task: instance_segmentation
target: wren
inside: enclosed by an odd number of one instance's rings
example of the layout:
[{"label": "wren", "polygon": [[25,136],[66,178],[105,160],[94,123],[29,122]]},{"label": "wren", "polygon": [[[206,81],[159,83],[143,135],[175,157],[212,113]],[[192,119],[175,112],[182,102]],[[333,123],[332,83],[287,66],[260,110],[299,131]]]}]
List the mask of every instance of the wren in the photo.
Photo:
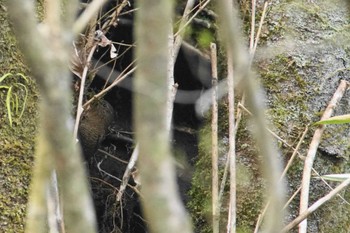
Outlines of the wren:
[{"label": "wren", "polygon": [[79,127],[79,137],[85,159],[87,161],[95,154],[99,147],[101,143],[105,138],[109,131],[109,128],[112,124],[115,118],[114,108],[105,100],[100,100],[91,105],[83,112]]}]

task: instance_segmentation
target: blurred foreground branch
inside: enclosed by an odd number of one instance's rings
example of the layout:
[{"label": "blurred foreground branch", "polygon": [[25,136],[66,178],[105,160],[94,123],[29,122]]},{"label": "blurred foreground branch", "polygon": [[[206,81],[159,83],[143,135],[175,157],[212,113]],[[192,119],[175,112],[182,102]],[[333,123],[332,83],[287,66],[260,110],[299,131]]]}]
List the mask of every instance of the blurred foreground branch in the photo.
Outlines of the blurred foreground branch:
[{"label": "blurred foreground branch", "polygon": [[264,104],[264,97],[260,88],[255,81],[253,73],[250,70],[250,60],[248,50],[244,45],[241,29],[240,21],[238,17],[237,9],[232,8],[231,1],[227,0],[225,1],[218,1],[217,5],[220,18],[220,33],[227,47],[228,52],[228,56],[232,58],[233,66],[235,70],[235,77],[236,83],[241,82],[247,97],[247,101],[253,113],[253,119],[255,123],[255,136],[262,156],[265,161],[263,169],[268,182],[268,191],[267,196],[271,197],[272,200],[269,211],[269,215],[267,219],[266,231],[271,233],[278,232],[282,229],[283,217],[282,211],[284,200],[284,195],[283,182],[279,182],[279,178],[281,173],[281,166],[278,159],[278,153],[266,128],[266,124]]},{"label": "blurred foreground branch", "polygon": [[134,82],[136,90],[143,90],[135,93],[135,123],[136,135],[139,147],[139,154],[138,167],[140,172],[142,201],[143,208],[145,216],[149,224],[149,228],[151,232],[161,233],[165,232],[172,233],[187,233],[192,232],[191,225],[184,207],[181,202],[176,182],[174,163],[171,156],[170,147],[170,137],[167,125],[167,110],[168,74],[168,64],[169,54],[168,45],[169,27],[171,20],[171,13],[172,11],[171,0],[151,0],[147,1],[138,1],[135,30],[137,44],[136,51],[137,68]]},{"label": "blurred foreground branch", "polygon": [[47,19],[41,25],[37,25],[33,1],[9,0],[7,2],[9,11],[20,46],[33,75],[38,84],[41,96],[39,138],[37,145],[36,162],[34,169],[28,208],[26,232],[31,233],[47,232],[47,220],[45,202],[45,195],[49,181],[50,172],[53,168],[57,171],[63,205],[64,219],[66,230],[71,233],[96,233],[96,222],[93,207],[83,166],[82,161],[73,138],[73,122],[71,118],[71,108],[70,73],[68,68],[69,56],[69,49],[73,39],[73,33],[68,29],[72,27],[74,15],[68,15],[68,13],[75,13],[78,1],[64,1],[64,3],[57,1],[46,1]]}]

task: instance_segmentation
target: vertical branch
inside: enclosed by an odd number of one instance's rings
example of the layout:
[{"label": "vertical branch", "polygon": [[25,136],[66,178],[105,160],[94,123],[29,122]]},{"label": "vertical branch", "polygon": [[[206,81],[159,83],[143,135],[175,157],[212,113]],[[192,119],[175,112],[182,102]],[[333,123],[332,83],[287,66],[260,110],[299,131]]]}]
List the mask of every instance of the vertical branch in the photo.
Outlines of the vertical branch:
[{"label": "vertical branch", "polygon": [[[84,110],[83,107],[83,100],[85,87],[85,83],[88,72],[89,66],[87,63],[84,67],[81,79],[80,87],[79,92],[76,117],[73,133],[73,136],[74,140],[78,138],[78,130],[81,117],[82,114]],[[88,58],[87,56],[87,61],[90,62],[94,53],[96,49],[97,44],[94,44],[89,53]]]},{"label": "vertical branch", "polygon": [[228,153],[230,177],[230,199],[229,212],[228,233],[236,233],[236,164],[235,141],[235,126],[234,95],[234,84],[233,63],[232,54],[228,52],[227,54],[228,76],[227,80],[228,84],[228,96],[229,118],[229,153]]},{"label": "vertical branch", "polygon": [[213,228],[213,233],[219,233],[219,226],[220,212],[218,200],[219,189],[218,166],[218,113],[217,90],[217,84],[218,80],[217,67],[217,52],[215,43],[211,43],[210,47],[211,49],[211,58],[212,80],[212,125],[211,124],[212,130],[212,206]]},{"label": "vertical branch", "polygon": [[[178,86],[179,85],[175,83],[174,78],[174,68],[178,53],[182,43],[182,33],[175,36],[173,34],[173,29],[172,22],[170,22],[169,31],[168,41],[169,51],[168,74],[168,103],[167,122],[169,131],[170,133],[173,110],[173,104],[175,99]],[[182,26],[187,22],[189,13],[194,4],[194,0],[188,0],[182,17],[180,23],[180,27],[184,27]]]},{"label": "vertical branch", "polygon": [[[62,22],[57,22],[56,15],[60,15],[60,11],[53,13],[52,19],[48,19],[47,24],[42,26],[46,31],[38,30],[32,1],[9,0],[7,2],[10,16],[12,20],[19,44],[30,68],[33,75],[37,82],[41,95],[40,124],[41,129],[39,137],[38,146],[40,148],[44,147],[45,151],[37,151],[36,163],[53,158],[48,163],[47,167],[41,166],[36,166],[33,174],[38,174],[35,178],[40,180],[45,179],[48,183],[48,177],[50,177],[50,173],[44,177],[40,177],[47,174],[47,169],[56,169],[62,193],[63,207],[64,216],[67,232],[74,233],[82,232],[87,233],[96,233],[96,221],[85,172],[78,149],[72,139],[73,134],[72,131],[71,107],[70,74],[68,67],[69,56],[68,43],[72,36],[72,31],[62,29]],[[42,229],[35,229],[31,221],[36,218],[29,207],[28,212],[28,222],[26,231],[36,233]],[[30,196],[30,201],[29,206],[36,204],[35,199],[40,198],[35,195],[41,195],[42,187],[40,185],[38,190],[32,189]],[[46,7],[53,10],[58,8],[55,2],[53,5]],[[34,186],[38,185],[39,181],[33,179],[32,184]],[[42,224],[44,220],[40,220]]]},{"label": "vertical branch", "polygon": [[143,197],[141,201],[146,219],[148,220],[150,232],[161,233],[161,232],[176,233],[180,232],[185,233],[191,232],[191,225],[185,209],[180,200],[175,177],[175,170],[170,150],[170,137],[166,120],[168,103],[167,99],[168,85],[169,45],[168,47],[169,25],[171,20],[172,8],[171,0],[150,0],[148,1],[138,1],[138,10],[136,16],[135,33],[138,44],[136,51],[137,68],[134,83],[136,91],[134,98],[134,104],[136,137],[139,145],[139,155],[138,166],[142,187],[141,192]]},{"label": "vertical branch", "polygon": [[[251,60],[252,60],[256,51],[260,36],[263,24],[265,19],[268,3],[268,1],[267,0],[264,4],[264,6],[261,17],[257,33],[254,43],[254,45],[253,47],[251,43],[250,46],[251,46],[250,49],[250,53],[252,57]],[[252,40],[251,42],[253,42]]]},{"label": "vertical branch", "polygon": [[175,87],[174,74],[174,67],[176,59],[176,56],[174,52],[175,48],[174,43],[173,29],[172,22],[171,20],[169,24],[168,46],[169,59],[168,62],[168,79],[167,106],[167,112],[166,123],[169,134],[170,134],[171,130],[172,121],[172,117],[174,105],[175,96],[176,96],[177,87]]},{"label": "vertical branch", "polygon": [[252,0],[251,17],[250,35],[250,51],[252,51],[254,46],[255,32],[255,22],[256,6],[256,0]]},{"label": "vertical branch", "polygon": [[37,145],[38,143],[37,151],[35,155],[35,162],[33,170],[32,180],[30,188],[36,192],[29,192],[26,221],[25,232],[28,233],[44,233],[48,232],[47,222],[47,218],[46,197],[47,186],[49,182],[50,172],[52,168],[50,165],[50,158],[47,152],[47,148],[44,143],[40,143],[41,141],[44,142],[42,129],[39,127],[38,140]]},{"label": "vertical branch", "polygon": [[238,9],[232,8],[231,1],[227,0],[225,1],[218,1],[218,6],[220,18],[220,34],[226,43],[228,52],[228,56],[231,56],[233,65],[235,70],[235,77],[237,81],[244,80],[243,87],[246,93],[248,103],[251,107],[256,128],[254,133],[263,159],[265,160],[263,170],[268,183],[268,191],[267,196],[270,196],[274,200],[270,206],[270,214],[266,226],[266,232],[274,233],[275,232],[280,232],[282,227],[283,217],[282,210],[284,201],[284,192],[283,183],[278,180],[281,172],[281,165],[278,159],[278,153],[273,144],[271,136],[266,128],[266,124],[264,104],[264,98],[259,87],[253,78],[252,72],[250,70],[250,58],[248,53],[244,46],[241,34],[240,27],[237,22],[239,22],[237,10]]}]

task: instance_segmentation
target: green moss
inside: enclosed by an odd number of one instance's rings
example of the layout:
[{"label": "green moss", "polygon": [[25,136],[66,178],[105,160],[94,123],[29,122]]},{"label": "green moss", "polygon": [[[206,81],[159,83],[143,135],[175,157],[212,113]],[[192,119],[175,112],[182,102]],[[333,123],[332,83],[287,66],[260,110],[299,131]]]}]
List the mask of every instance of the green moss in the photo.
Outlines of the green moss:
[{"label": "green moss", "polygon": [[[29,83],[23,83],[28,88],[29,94],[25,111],[21,119],[14,119],[13,128],[9,125],[5,103],[6,93],[0,90],[0,165],[1,169],[0,174],[0,226],[1,232],[24,232],[24,221],[28,191],[34,151],[34,140],[36,132],[37,108],[37,100],[38,98],[34,81],[29,81]],[[6,73],[20,73],[28,74],[28,69],[24,64],[22,55],[19,52],[14,35],[12,34],[8,20],[6,8],[2,0],[0,0],[0,18],[1,22],[0,45],[0,76]]]},{"label": "green moss", "polygon": [[[239,128],[238,133],[239,137],[236,144],[237,164],[237,170],[236,174],[237,180],[237,232],[251,232],[255,226],[255,221],[260,213],[264,197],[264,181],[261,177],[261,172],[259,168],[260,160],[255,148],[254,143],[247,129],[247,121],[244,116],[242,123]],[[209,122],[205,127],[201,129],[200,135],[199,152],[199,158],[195,166],[195,171],[192,182],[192,188],[190,192],[190,201],[188,205],[195,225],[198,232],[211,232],[211,222],[212,218],[211,205],[211,141],[211,131]],[[220,181],[223,174],[224,168],[224,162],[226,158],[228,150],[227,138],[228,124],[228,110],[226,104],[220,104],[219,123],[220,121],[219,145],[220,167]],[[222,203],[220,227],[224,231],[227,221],[227,216],[229,197],[229,182],[227,182]]]},{"label": "green moss", "polygon": [[[290,128],[302,129],[305,125],[309,124],[309,118],[304,114],[308,109],[306,104],[309,97],[307,94],[307,88],[311,85],[299,73],[297,61],[292,57],[282,54],[275,57],[274,59],[261,62],[257,65],[260,72],[260,80],[269,97],[267,114],[273,125],[276,128],[277,132],[283,132],[290,136]],[[289,122],[289,128],[287,127],[286,122]]]},{"label": "green moss", "polygon": [[[259,61],[255,65],[259,73],[259,80],[266,92],[268,109],[266,113],[271,123],[271,129],[294,147],[306,126],[318,119],[323,113],[324,105],[310,102],[319,100],[327,103],[323,95],[330,90],[319,84],[331,78],[336,79],[346,75],[347,69],[338,69],[330,78],[322,79],[324,74],[330,74],[329,69],[324,69],[328,61],[323,55],[332,54],[334,50],[344,50],[345,55],[339,55],[346,62],[349,55],[348,46],[348,20],[346,26],[342,21],[340,14],[344,14],[344,10],[335,5],[341,1],[325,1],[314,4],[305,3],[305,1],[282,1],[278,4],[270,5],[270,13],[263,27],[259,45],[274,46],[281,42],[290,43],[295,48],[282,48],[268,54],[266,59],[260,57]],[[247,179],[237,187],[237,232],[252,232],[259,213],[263,204],[263,196],[265,187],[259,166],[260,162],[258,154],[248,131],[249,124],[245,115],[238,131],[236,146],[238,170],[243,169],[242,173],[238,171],[238,180]],[[211,196],[211,178],[209,173],[211,169],[210,144],[210,136],[205,136],[204,142],[200,145],[200,159],[197,164],[195,176],[193,181],[192,200],[193,216],[200,232],[211,232],[210,224],[211,220],[210,200]],[[335,199],[325,205],[309,217],[311,232],[348,232],[349,226],[348,217],[350,208],[339,199]],[[343,159],[339,162],[318,153],[313,167],[322,174],[349,172],[349,163]],[[287,174],[288,188],[288,196],[292,195],[300,185],[304,163],[302,159],[296,158]],[[318,179],[312,179],[310,194],[310,204],[329,192],[329,188]],[[223,104],[221,110],[219,124],[221,140],[227,136],[228,122],[224,119],[227,115],[227,107]],[[245,25],[242,28],[249,33],[250,15],[250,1],[240,1]],[[322,142],[335,138],[335,134],[344,132],[345,128],[333,128],[328,126],[322,138]],[[311,128],[299,151],[301,155],[305,156],[315,128]],[[220,76],[225,77],[226,63],[224,56],[225,52],[219,47],[219,66]],[[290,214],[287,219],[293,219],[298,213],[299,201],[297,196],[289,206]],[[286,164],[293,151],[277,142],[283,156],[282,158]],[[226,195],[222,210],[222,224],[225,225],[228,199]],[[327,144],[337,147],[346,144],[347,138],[343,138]],[[321,46],[309,49],[305,44]],[[211,130],[207,127],[202,133],[209,134]],[[346,198],[350,196],[349,192],[345,192]],[[301,40],[304,44],[293,43]],[[346,153],[344,158],[349,158]],[[341,206],[338,212],[337,206]]]},{"label": "green moss", "polygon": [[190,197],[190,201],[188,204],[196,229],[203,233],[207,232],[211,232],[211,228],[210,224],[211,218],[211,172],[210,174],[211,168],[210,146],[211,144],[210,131],[210,127],[206,127],[201,130],[201,139],[199,145],[199,158],[195,166],[196,170],[192,179],[192,187],[189,193]]}]

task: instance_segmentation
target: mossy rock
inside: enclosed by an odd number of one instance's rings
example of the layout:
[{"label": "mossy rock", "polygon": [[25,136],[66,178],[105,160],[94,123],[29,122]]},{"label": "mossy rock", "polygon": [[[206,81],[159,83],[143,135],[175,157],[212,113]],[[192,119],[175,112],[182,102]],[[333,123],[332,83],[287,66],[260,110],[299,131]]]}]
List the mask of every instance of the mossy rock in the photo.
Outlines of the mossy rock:
[{"label": "mossy rock", "polygon": [[[341,79],[350,80],[350,60],[349,8],[345,1],[338,0],[319,1],[313,4],[302,0],[292,1],[285,1],[270,4],[263,28],[259,47],[254,61],[254,65],[258,78],[266,93],[267,116],[270,122],[270,128],[280,137],[291,145],[295,146],[305,127],[319,120],[338,86]],[[237,228],[239,232],[252,232],[264,202],[264,180],[260,173],[260,159],[250,134],[251,123],[245,119],[240,127],[236,143],[237,153],[237,164],[243,165],[251,176],[247,182],[251,185],[248,190],[238,186],[237,197]],[[350,125],[335,125],[326,127],[314,165],[315,170],[322,175],[332,173],[349,173],[348,158]],[[350,206],[337,196],[308,217],[308,232],[348,232],[349,222]],[[301,158],[297,158],[287,175],[287,198],[291,196],[300,186],[304,163]],[[329,187],[319,179],[312,178],[310,189],[310,205],[330,191]],[[350,93],[346,92],[339,104],[335,108],[334,115],[348,114],[350,110]],[[202,172],[211,170],[210,150],[200,154],[199,162],[197,169]],[[289,212],[285,220],[286,225],[298,215],[299,201],[298,196],[288,207]],[[311,126],[300,150],[300,155],[306,155],[315,127]],[[281,152],[281,161],[287,162],[293,151],[282,143],[276,143]],[[197,187],[197,191],[202,192],[195,203],[207,203],[204,198],[210,198],[211,193],[207,194]],[[210,229],[210,221],[203,221],[210,213],[206,212],[198,222]],[[227,120],[223,119],[222,125],[228,125]],[[222,133],[221,140],[228,136]],[[200,184],[195,180],[194,187]],[[222,213],[228,208],[223,206]],[[330,183],[334,188],[337,183]],[[348,196],[346,191],[341,195]],[[210,140],[205,143],[210,145]],[[207,182],[211,181],[209,176]]]},{"label": "mossy rock", "polygon": [[[0,88],[0,165],[1,169],[0,174],[0,226],[1,232],[24,232],[24,222],[28,192],[32,167],[34,150],[34,139],[36,134],[38,113],[37,107],[38,97],[35,84],[28,76],[28,82],[18,79],[9,79],[1,84],[10,85],[14,82],[19,82],[26,86],[28,93],[28,97],[23,115],[19,120],[18,115],[14,115],[12,127],[10,126],[6,108],[6,91]],[[0,34],[0,76],[9,73],[15,74],[20,73],[28,75],[28,69],[23,62],[23,58],[18,49],[15,38],[11,30],[4,1],[0,0],[0,21],[1,19]],[[23,93],[17,93],[20,101],[23,101]]]}]

